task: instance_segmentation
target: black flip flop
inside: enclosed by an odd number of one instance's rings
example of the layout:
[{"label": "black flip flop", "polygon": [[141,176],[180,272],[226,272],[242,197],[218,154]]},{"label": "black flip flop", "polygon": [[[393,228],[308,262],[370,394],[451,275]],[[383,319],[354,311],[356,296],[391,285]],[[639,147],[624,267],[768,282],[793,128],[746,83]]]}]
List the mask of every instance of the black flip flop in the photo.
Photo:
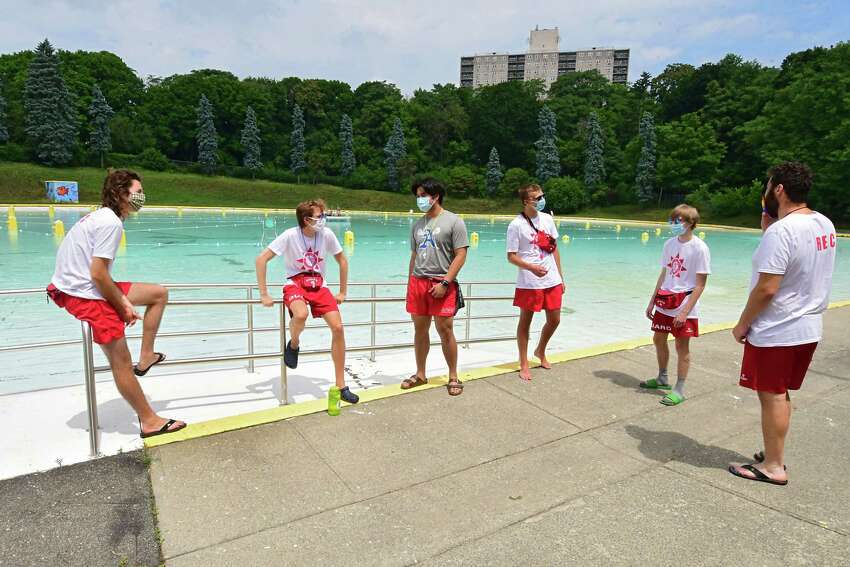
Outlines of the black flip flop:
[{"label": "black flip flop", "polygon": [[178,427],[173,429],[168,429],[177,422],[177,420],[169,419],[163,427],[156,431],[145,433],[141,430],[141,423],[139,423],[140,427],[140,438],[148,438],[154,436],[166,434],[173,433],[182,429],[186,427],[185,423]]},{"label": "black flip flop", "polygon": [[287,367],[294,369],[297,367],[298,361],[298,357],[300,349],[293,349],[291,346],[291,341],[288,341],[284,351],[284,361]]},{"label": "black flip flop", "polygon": [[768,483],[776,485],[783,486],[788,484],[788,480],[782,480],[782,481],[771,478],[755,467],[751,464],[745,464],[747,465],[742,465],[738,468],[751,472],[754,476],[750,476],[742,474],[733,466],[728,466],[728,471],[735,476],[748,480]]},{"label": "black flip flop", "polygon": [[150,370],[154,366],[162,362],[166,359],[166,355],[164,353],[156,352],[153,354],[157,355],[157,360],[150,364],[147,369],[143,370],[139,369],[138,365],[133,365],[133,370],[135,375],[141,377],[145,376]]}]

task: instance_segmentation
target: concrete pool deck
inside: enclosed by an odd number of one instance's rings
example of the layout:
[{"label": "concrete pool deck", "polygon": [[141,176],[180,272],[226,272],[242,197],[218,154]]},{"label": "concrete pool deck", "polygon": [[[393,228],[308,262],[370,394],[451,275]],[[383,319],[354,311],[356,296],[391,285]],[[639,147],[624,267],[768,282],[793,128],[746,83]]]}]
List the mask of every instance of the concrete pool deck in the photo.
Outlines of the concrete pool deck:
[{"label": "concrete pool deck", "polygon": [[[464,395],[451,399],[441,387],[347,407],[337,419],[318,413],[151,448],[146,451],[164,561],[168,566],[269,565],[542,565],[565,564],[602,565],[736,565],[740,564],[845,565],[850,561],[850,456],[846,449],[850,415],[850,306],[826,312],[824,337],[802,390],[793,395],[795,410],[787,453],[790,485],[778,487],[736,479],[724,470],[729,462],[743,461],[762,444],[756,395],[737,386],[741,349],[725,331],[707,334],[695,342],[687,402],[671,409],[658,404],[659,393],[637,389],[638,382],[654,371],[654,352],[648,345],[556,364],[552,370],[535,369],[530,385],[509,373],[469,381]],[[155,565],[159,562],[132,541],[147,541],[145,516],[130,526],[103,497],[77,496],[90,512],[74,522],[60,523],[59,514],[46,512],[74,503],[66,488],[82,466],[107,465],[110,458],[47,473],[0,483],[5,494],[15,494],[8,514],[0,514],[0,564],[95,564],[93,557],[127,557],[131,564]],[[110,487],[128,481],[125,509],[132,510],[133,495],[146,488],[135,472],[112,466],[99,481]]]}]

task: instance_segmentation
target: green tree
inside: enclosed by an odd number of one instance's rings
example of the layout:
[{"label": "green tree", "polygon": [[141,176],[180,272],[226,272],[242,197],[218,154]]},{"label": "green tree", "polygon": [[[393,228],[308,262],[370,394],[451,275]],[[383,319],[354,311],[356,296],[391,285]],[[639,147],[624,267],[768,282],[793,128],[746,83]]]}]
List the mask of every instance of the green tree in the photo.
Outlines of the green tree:
[{"label": "green tree", "polygon": [[250,105],[246,109],[243,129],[241,135],[241,142],[244,152],[243,165],[252,171],[252,178],[255,171],[260,169],[264,166],[261,161],[261,139],[255,111]]},{"label": "green tree", "polygon": [[491,197],[497,194],[499,190],[499,186],[504,175],[502,171],[499,156],[497,149],[493,147],[490,152],[486,173],[486,194]]},{"label": "green tree", "polygon": [[76,145],[78,121],[72,98],[60,71],[58,58],[49,41],[45,38],[36,48],[35,55],[30,64],[24,92],[27,123],[26,132],[35,147],[36,154],[41,162],[50,165],[65,164],[71,160]]},{"label": "green tree", "polygon": [[587,195],[581,182],[577,179],[573,177],[556,177],[548,180],[544,186],[547,204],[557,213],[564,214],[573,213],[581,209],[587,205]]},{"label": "green tree", "polygon": [[300,184],[300,172],[307,167],[305,152],[305,145],[304,134],[305,122],[303,113],[300,106],[297,103],[294,107],[292,115],[292,131],[290,137],[291,146],[290,155],[290,170],[294,173],[299,174],[298,180]]},{"label": "green tree", "polygon": [[540,134],[540,138],[534,143],[537,150],[536,157],[537,164],[536,173],[537,178],[541,183],[545,183],[549,179],[560,175],[560,160],[558,153],[556,142],[556,119],[555,115],[545,104],[541,109],[538,115],[538,123]]},{"label": "green tree", "polygon": [[198,149],[198,161],[202,166],[206,173],[212,173],[218,164],[218,135],[214,123],[214,117],[212,105],[205,95],[202,93],[196,112],[197,117],[196,124],[197,128],[196,133],[196,138]]},{"label": "green tree", "polygon": [[534,156],[531,149],[537,136],[537,116],[540,106],[540,97],[542,93],[542,83],[535,81],[510,81],[505,83],[475,89],[470,104],[470,121],[469,136],[475,159],[478,164],[486,163],[490,150],[494,146],[500,148],[500,158],[505,167],[521,167],[529,169],[534,166]]},{"label": "green tree", "polygon": [[5,99],[3,95],[3,82],[1,77],[0,79],[0,143],[4,143],[8,141],[9,137],[8,130],[6,124],[7,117],[6,114],[6,103]]},{"label": "green tree", "polygon": [[342,118],[340,122],[339,137],[341,148],[341,167],[340,174],[344,177],[349,177],[353,174],[357,164],[354,151],[353,124],[351,119],[348,114],[343,114]]},{"label": "green tree", "polygon": [[639,134],[642,146],[635,177],[635,191],[639,202],[646,203],[653,199],[655,191],[654,185],[655,181],[656,155],[656,137],[654,123],[651,113],[646,112],[641,119]]},{"label": "green tree", "polygon": [[591,112],[587,121],[587,129],[585,155],[584,176],[584,183],[587,190],[592,194],[602,189],[605,183],[606,176],[605,167],[605,148],[603,131],[596,112]]},{"label": "green tree", "polygon": [[716,184],[716,173],[725,153],[725,146],[717,141],[715,133],[711,127],[703,122],[698,113],[689,113],[670,123],[657,127],[658,147],[657,178],[659,188],[665,191],[691,193],[704,185],[709,187]]},{"label": "green tree", "polygon": [[89,143],[91,149],[99,154],[100,158],[100,167],[104,168],[104,153],[110,151],[112,146],[111,141],[110,125],[109,123],[115,112],[108,103],[98,85],[95,85],[92,94],[92,100],[89,110],[89,115],[91,119],[90,139]]},{"label": "green tree", "polygon": [[519,189],[531,183],[533,178],[522,168],[511,168],[506,171],[500,187],[502,195],[515,197]]},{"label": "green tree", "polygon": [[407,152],[404,135],[402,128],[400,119],[396,117],[394,124],[392,133],[384,148],[388,185],[392,189],[398,191],[400,186],[399,173],[399,168],[400,162],[406,157]]}]

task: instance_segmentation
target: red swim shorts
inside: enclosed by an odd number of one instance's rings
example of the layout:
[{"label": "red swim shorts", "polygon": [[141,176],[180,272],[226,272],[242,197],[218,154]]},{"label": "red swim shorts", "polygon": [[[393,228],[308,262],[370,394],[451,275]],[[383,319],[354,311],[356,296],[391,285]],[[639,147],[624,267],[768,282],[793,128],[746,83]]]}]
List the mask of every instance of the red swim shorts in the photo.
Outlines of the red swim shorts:
[{"label": "red swim shorts", "polygon": [[517,288],[515,291],[513,305],[518,307],[522,310],[537,312],[544,310],[548,311],[561,309],[563,294],[563,283],[558,285],[543,289],[531,289]]},{"label": "red swim shorts", "polygon": [[760,347],[745,343],[739,385],[754,390],[782,394],[790,390],[798,390],[801,386],[818,344],[818,342],[790,346]]},{"label": "red swim shorts", "polygon": [[291,304],[293,301],[300,300],[305,302],[310,308],[313,317],[318,318],[335,311],[340,311],[335,298],[328,287],[321,287],[315,290],[307,289],[295,284],[288,284],[283,287],[283,298],[285,305],[289,308],[290,316],[292,315]]},{"label": "red swim shorts", "polygon": [[407,285],[406,306],[407,312],[413,315],[452,317],[456,314],[457,284],[451,284],[442,298],[434,298],[430,293],[431,286],[440,285],[441,279],[422,278],[411,276]]},{"label": "red swim shorts", "polygon": [[686,319],[686,321],[681,327],[673,327],[674,317],[664,314],[656,310],[653,316],[651,330],[655,332],[670,333],[675,337],[699,337],[698,319],[692,318]]},{"label": "red swim shorts", "polygon": [[[65,309],[77,319],[89,323],[92,329],[93,341],[98,344],[107,344],[125,336],[125,324],[116,311],[106,300],[81,298],[63,293],[52,284],[47,287],[48,294],[57,306]],[[116,282],[117,286],[125,296],[129,293],[132,282]]]}]

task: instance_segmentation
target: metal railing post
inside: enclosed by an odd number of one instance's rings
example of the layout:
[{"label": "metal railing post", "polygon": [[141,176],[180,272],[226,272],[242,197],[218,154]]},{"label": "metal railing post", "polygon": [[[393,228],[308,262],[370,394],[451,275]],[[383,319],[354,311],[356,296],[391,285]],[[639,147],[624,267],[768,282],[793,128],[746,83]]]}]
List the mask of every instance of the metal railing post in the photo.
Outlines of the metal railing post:
[{"label": "metal railing post", "polygon": [[[371,316],[370,339],[370,346],[375,346],[376,342],[376,315],[377,305],[375,301],[371,301]],[[377,286],[373,284],[371,287],[371,297],[375,300]],[[375,362],[376,358],[376,351],[372,350],[369,357],[370,361]]]},{"label": "metal railing post", "polygon": [[[254,348],[254,334],[253,311],[253,304],[249,303],[247,306],[248,348],[249,355],[253,355],[255,353]],[[252,357],[248,362],[248,372],[251,373],[255,372],[255,362]],[[247,287],[247,299],[252,300],[252,287]]]},{"label": "metal railing post", "polygon": [[283,354],[285,350],[287,342],[286,333],[286,306],[282,301],[280,304],[280,351],[281,355],[280,362],[280,382],[278,390],[278,400],[280,405],[284,405],[288,404],[288,381],[287,368],[284,361]]},{"label": "metal railing post", "polygon": [[[471,303],[467,303],[465,306],[466,311],[465,340],[470,341],[471,310]],[[472,283],[467,283],[467,297],[472,297]],[[462,347],[468,349],[469,349],[470,342],[466,342]]]},{"label": "metal railing post", "polygon": [[83,360],[87,405],[87,411],[90,451],[90,457],[94,458],[100,456],[99,445],[99,437],[98,410],[97,406],[95,374],[93,356],[93,347],[91,329],[88,323],[81,321],[83,340]]}]

